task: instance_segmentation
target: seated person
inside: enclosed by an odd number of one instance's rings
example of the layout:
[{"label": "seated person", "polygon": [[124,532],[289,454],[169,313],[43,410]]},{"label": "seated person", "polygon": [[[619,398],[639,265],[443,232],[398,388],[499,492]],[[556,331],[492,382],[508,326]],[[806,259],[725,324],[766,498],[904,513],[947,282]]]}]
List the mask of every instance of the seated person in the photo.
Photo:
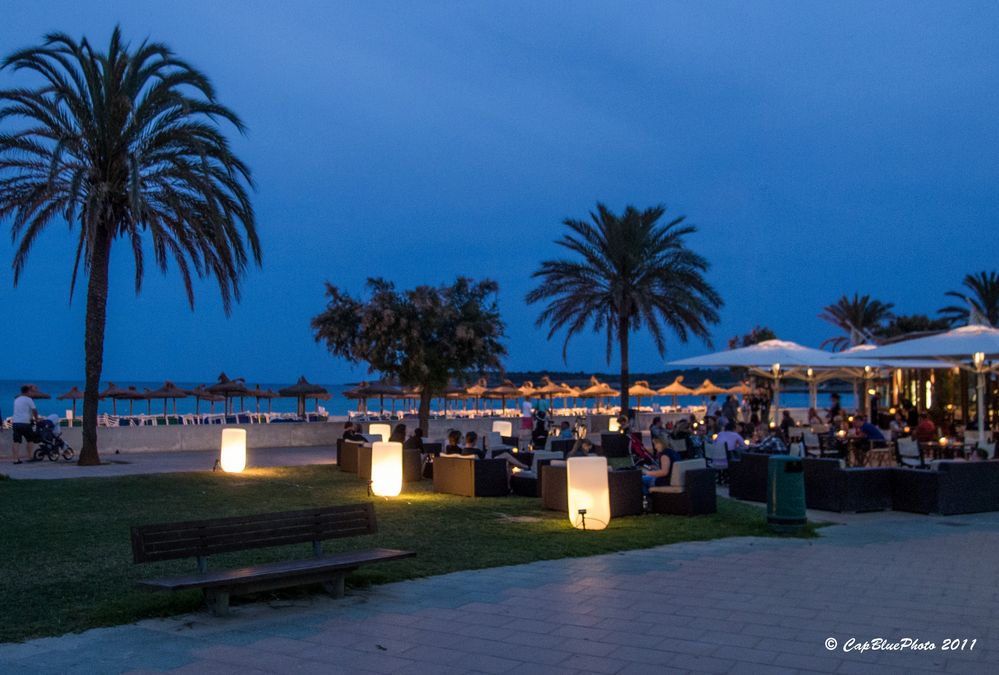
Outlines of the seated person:
[{"label": "seated person", "polygon": [[654,417],[649,427],[650,437],[653,438],[659,437],[666,438],[667,436],[667,430],[663,425],[660,417]]},{"label": "seated person", "polygon": [[672,432],[669,437],[675,440],[685,440],[689,438],[691,434],[690,431],[690,424],[687,420],[681,419],[676,424]]},{"label": "seated person", "polygon": [[626,434],[630,433],[630,429],[631,423],[628,417],[622,414],[617,418],[619,427],[618,431],[622,434]]},{"label": "seated person", "polygon": [[860,438],[870,441],[872,447],[884,447],[886,439],[880,429],[875,425],[866,419],[865,415],[858,415],[854,417],[853,427]]},{"label": "seated person", "polygon": [[417,426],[409,438],[404,441],[403,445],[404,449],[416,449],[422,452],[424,448],[423,445],[423,430]]},{"label": "seated person", "polygon": [[734,422],[729,422],[725,429],[717,434],[715,438],[716,443],[722,443],[728,451],[740,451],[746,447],[746,443],[742,436],[736,432],[736,426]]},{"label": "seated person", "polygon": [[573,438],[572,430],[568,421],[564,421],[560,423],[559,432],[556,438],[559,440],[572,440]]},{"label": "seated person", "polygon": [[445,446],[442,451],[443,455],[451,455],[475,454],[477,453],[468,453],[462,445],[462,435],[460,431],[452,429],[447,434]]},{"label": "seated person", "polygon": [[400,423],[395,426],[389,438],[389,442],[393,442],[404,443],[406,439],[406,428],[405,424]]},{"label": "seated person", "polygon": [[650,487],[657,486],[665,486],[669,485],[671,471],[674,462],[679,461],[678,453],[667,447],[663,439],[657,438],[653,440],[653,452],[658,468],[642,470],[643,493],[648,496]]},{"label": "seated person", "polygon": [[357,442],[365,442],[366,440],[364,436],[359,431],[356,425],[352,422],[349,421],[344,424],[344,428],[342,436],[342,439],[346,441]]},{"label": "seated person", "polygon": [[822,425],[825,423],[815,408],[810,408],[808,412],[808,426]]},{"label": "seated person", "polygon": [[475,455],[480,458],[485,458],[486,454],[485,450],[477,447],[478,438],[477,433],[473,431],[468,431],[465,436],[463,452],[460,454],[469,455]]},{"label": "seated person", "polygon": [[889,427],[892,438],[896,440],[900,437],[904,436],[907,433],[906,428],[907,427],[905,419],[901,411],[897,411],[890,422]]},{"label": "seated person", "polygon": [[566,454],[566,458],[577,457],[585,457],[594,454],[594,444],[589,440],[584,438],[582,439],[578,439],[571,450]]},{"label": "seated person", "polygon": [[914,434],[917,441],[925,443],[937,440],[937,430],[936,426],[927,413],[919,413],[919,422],[915,429]]}]

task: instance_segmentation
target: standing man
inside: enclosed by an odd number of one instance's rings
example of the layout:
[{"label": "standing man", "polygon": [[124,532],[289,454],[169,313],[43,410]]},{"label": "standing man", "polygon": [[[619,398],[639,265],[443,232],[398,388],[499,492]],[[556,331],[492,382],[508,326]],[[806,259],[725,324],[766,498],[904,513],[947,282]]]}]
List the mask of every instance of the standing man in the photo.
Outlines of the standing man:
[{"label": "standing man", "polygon": [[32,428],[32,422],[38,418],[36,406],[28,394],[31,386],[23,385],[19,396],[15,398],[13,406],[12,425],[12,449],[14,464],[21,464],[18,448],[18,444],[24,442],[26,450],[26,458],[30,460],[33,452],[33,446],[34,432]]}]

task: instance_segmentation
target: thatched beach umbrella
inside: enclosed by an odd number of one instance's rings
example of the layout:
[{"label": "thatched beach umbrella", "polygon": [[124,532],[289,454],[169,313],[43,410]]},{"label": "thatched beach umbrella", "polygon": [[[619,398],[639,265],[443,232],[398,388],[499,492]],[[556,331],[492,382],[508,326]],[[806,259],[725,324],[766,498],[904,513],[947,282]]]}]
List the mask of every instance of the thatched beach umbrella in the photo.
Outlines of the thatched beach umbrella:
[{"label": "thatched beach umbrella", "polygon": [[629,395],[637,399],[636,407],[641,407],[641,399],[644,397],[653,397],[657,395],[657,392],[649,387],[648,381],[643,380],[639,380],[629,387]]},{"label": "thatched beach umbrella", "polygon": [[272,391],[271,389],[263,390],[259,384],[253,389],[248,390],[246,395],[255,398],[256,412],[260,413],[260,400],[265,398],[268,402],[268,413],[271,413],[272,404],[272,400],[279,397],[278,393]]},{"label": "thatched beach umbrella", "polygon": [[211,414],[214,414],[214,404],[217,402],[225,401],[225,397],[207,392],[204,385],[200,385],[188,391],[188,395],[194,397],[196,401],[196,415],[200,414],[200,401],[203,400],[210,402],[211,406]]},{"label": "thatched beach umbrella", "polygon": [[384,381],[380,380],[369,385],[367,389],[368,396],[378,396],[380,404],[380,413],[384,413],[384,400],[386,396],[391,398],[401,394],[401,390],[393,385]]},{"label": "thatched beach umbrella", "polygon": [[26,395],[33,399],[37,399],[44,400],[51,399],[51,395],[40,390],[39,390],[35,384],[28,384],[29,389]]},{"label": "thatched beach umbrella", "polygon": [[592,398],[597,399],[597,403],[598,409],[602,407],[603,399],[610,397],[620,396],[620,392],[611,388],[608,384],[599,382],[595,376],[591,376],[590,381],[590,386],[582,390],[579,395],[582,398]]},{"label": "thatched beach umbrella", "polygon": [[555,396],[566,396],[565,387],[553,382],[550,377],[546,375],[541,378],[541,384],[534,389],[534,396],[548,397],[550,405]]},{"label": "thatched beach umbrella", "polygon": [[718,395],[727,393],[727,390],[714,384],[711,380],[706,378],[698,388],[694,390],[693,395],[698,396],[705,396]]},{"label": "thatched beach umbrella", "polygon": [[72,405],[73,417],[76,418],[76,402],[83,399],[84,395],[75,385],[71,389],[57,397],[58,400],[72,400]]},{"label": "thatched beach umbrella", "polygon": [[307,398],[313,398],[317,400],[325,400],[329,398],[329,392],[324,388],[315,384],[309,383],[304,376],[300,376],[296,384],[280,389],[277,393],[282,397],[294,398],[298,400],[297,409],[297,413],[299,417],[305,417],[305,402]]},{"label": "thatched beach umbrella", "polygon": [[500,399],[502,407],[501,410],[505,410],[506,398],[517,398],[520,394],[520,390],[509,380],[504,380],[502,384],[496,386],[486,390],[485,397],[495,399]]},{"label": "thatched beach umbrella", "polygon": [[104,391],[99,393],[99,398],[104,399],[109,397],[112,401],[112,414],[117,416],[116,409],[116,401],[119,399],[125,399],[127,396],[127,391],[116,386],[113,382],[109,382],[107,387]]},{"label": "thatched beach umbrella", "polygon": [[167,400],[173,399],[173,415],[177,416],[177,409],[176,402],[178,398],[187,398],[189,395],[188,391],[178,387],[172,381],[165,381],[164,385],[159,389],[147,392],[146,397],[149,399],[163,399],[163,417],[167,418]]},{"label": "thatched beach umbrella", "polygon": [[242,378],[229,379],[223,371],[220,374],[216,383],[205,387],[205,391],[209,393],[224,396],[226,403],[226,414],[231,414],[231,410],[230,401],[237,396],[241,398],[245,397],[248,391]]},{"label": "thatched beach umbrella", "polygon": [[684,376],[680,375],[675,378],[674,382],[657,390],[657,395],[668,396],[672,396],[673,406],[677,408],[679,396],[688,396],[693,395],[693,390],[682,384]]}]

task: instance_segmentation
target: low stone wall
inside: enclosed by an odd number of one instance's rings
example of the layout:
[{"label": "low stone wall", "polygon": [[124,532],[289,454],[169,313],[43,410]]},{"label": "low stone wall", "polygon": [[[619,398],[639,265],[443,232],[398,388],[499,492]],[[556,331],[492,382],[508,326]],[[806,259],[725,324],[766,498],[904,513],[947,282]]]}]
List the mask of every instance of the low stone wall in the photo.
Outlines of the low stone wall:
[{"label": "low stone wall", "polygon": [[[281,423],[276,424],[222,425],[189,425],[146,427],[99,427],[98,432],[99,449],[104,453],[127,452],[219,450],[223,428],[241,428],[247,430],[247,448],[271,448],[325,446],[334,446],[342,431],[342,423]],[[72,447],[79,451],[82,443],[80,428],[62,428],[62,437]],[[0,456],[11,457],[11,430],[2,430],[0,434]]]}]

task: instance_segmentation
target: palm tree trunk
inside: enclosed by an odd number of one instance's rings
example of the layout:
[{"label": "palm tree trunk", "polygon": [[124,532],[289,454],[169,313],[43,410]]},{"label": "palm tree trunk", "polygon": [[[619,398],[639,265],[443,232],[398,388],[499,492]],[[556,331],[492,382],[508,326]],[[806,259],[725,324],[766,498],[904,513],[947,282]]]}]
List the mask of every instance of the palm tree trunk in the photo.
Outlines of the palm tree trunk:
[{"label": "palm tree trunk", "polygon": [[429,422],[430,406],[432,398],[432,393],[429,386],[423,385],[421,388],[419,409],[418,414],[418,422],[425,435],[429,433]]},{"label": "palm tree trunk", "polygon": [[620,377],[621,397],[621,415],[627,415],[630,405],[629,395],[630,383],[629,354],[629,328],[627,318],[623,318],[619,320],[619,334],[621,365]]},{"label": "palm tree trunk", "polygon": [[85,385],[83,411],[82,443],[78,465],[96,465],[100,463],[97,440],[97,412],[100,381],[102,372],[103,354],[108,288],[108,275],[111,239],[108,235],[100,233],[94,242],[88,283],[85,328]]}]

